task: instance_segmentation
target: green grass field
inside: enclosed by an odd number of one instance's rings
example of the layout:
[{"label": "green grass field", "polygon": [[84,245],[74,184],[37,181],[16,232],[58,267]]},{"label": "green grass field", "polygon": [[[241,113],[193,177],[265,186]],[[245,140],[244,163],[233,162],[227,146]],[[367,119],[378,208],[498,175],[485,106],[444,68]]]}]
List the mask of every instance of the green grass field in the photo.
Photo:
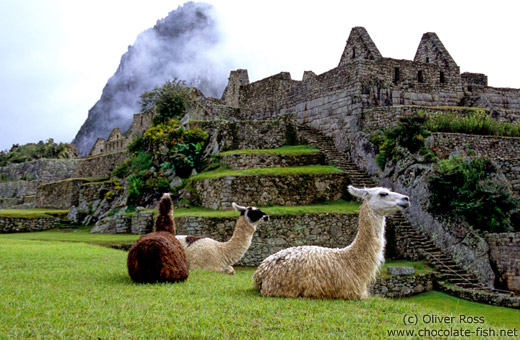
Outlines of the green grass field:
[{"label": "green grass field", "polygon": [[[361,301],[264,298],[252,288],[251,277],[255,269],[239,268],[235,276],[212,272],[192,271],[187,282],[176,284],[135,284],[129,279],[126,269],[126,252],[79,242],[36,241],[15,238],[10,235],[0,235],[0,339],[263,339],[390,339],[388,331],[397,330],[419,331],[444,329],[454,327],[476,333],[479,326],[497,331],[504,329],[511,331],[520,328],[520,311],[467,302],[436,292],[431,292],[407,299],[371,298]],[[402,325],[405,315],[429,316],[466,315],[484,318],[485,324],[433,324],[420,321],[416,326]],[[413,337],[402,336],[397,338],[424,338],[417,335]],[[504,337],[484,337],[489,340]]]}]

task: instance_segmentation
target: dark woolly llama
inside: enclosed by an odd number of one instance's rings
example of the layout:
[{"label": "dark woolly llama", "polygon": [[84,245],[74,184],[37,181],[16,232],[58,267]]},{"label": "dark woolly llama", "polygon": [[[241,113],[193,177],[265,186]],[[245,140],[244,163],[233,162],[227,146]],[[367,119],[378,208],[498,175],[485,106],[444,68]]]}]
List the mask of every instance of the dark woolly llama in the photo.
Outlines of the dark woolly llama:
[{"label": "dark woolly llama", "polygon": [[154,231],[140,237],[130,249],[127,260],[127,265],[130,278],[136,282],[142,283],[165,282],[177,282],[187,280],[189,273],[185,253],[182,246],[175,236],[176,231],[173,213],[173,203],[169,194],[164,194],[159,202]]}]

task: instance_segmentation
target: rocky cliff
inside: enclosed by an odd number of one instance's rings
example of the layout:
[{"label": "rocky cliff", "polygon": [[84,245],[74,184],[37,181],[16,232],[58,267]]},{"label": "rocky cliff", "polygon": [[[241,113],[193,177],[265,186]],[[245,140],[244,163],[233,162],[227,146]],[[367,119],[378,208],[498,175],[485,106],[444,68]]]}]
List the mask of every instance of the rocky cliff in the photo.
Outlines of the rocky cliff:
[{"label": "rocky cliff", "polygon": [[226,84],[230,66],[228,62],[216,57],[214,52],[221,40],[214,9],[210,4],[189,2],[171,12],[164,19],[157,21],[155,26],[141,33],[123,56],[117,70],[104,87],[100,100],[90,109],[87,119],[73,141],[80,155],[86,155],[98,137],[107,138],[113,128],[118,127],[125,133],[132,121],[132,114],[139,112],[138,100],[141,94],[174,78],[185,80],[188,85],[196,87],[208,96],[219,97]]}]

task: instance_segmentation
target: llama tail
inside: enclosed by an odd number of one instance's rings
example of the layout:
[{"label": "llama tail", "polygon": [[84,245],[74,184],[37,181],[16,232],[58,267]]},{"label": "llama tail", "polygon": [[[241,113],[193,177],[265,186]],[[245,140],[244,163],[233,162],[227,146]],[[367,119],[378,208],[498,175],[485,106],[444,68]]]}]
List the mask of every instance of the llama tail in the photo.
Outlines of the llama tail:
[{"label": "llama tail", "polygon": [[173,212],[173,202],[169,194],[165,193],[162,197],[158,205],[156,221],[155,222],[155,231],[166,231],[174,234],[176,233],[176,229]]}]

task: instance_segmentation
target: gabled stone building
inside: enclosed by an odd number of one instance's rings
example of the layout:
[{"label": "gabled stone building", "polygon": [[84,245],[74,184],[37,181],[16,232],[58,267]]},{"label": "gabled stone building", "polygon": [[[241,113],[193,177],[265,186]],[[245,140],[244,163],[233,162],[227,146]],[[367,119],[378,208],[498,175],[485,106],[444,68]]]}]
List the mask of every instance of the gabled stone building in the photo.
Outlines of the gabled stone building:
[{"label": "gabled stone building", "polygon": [[152,124],[153,112],[144,112],[140,113],[134,114],[133,121],[128,131],[124,133],[118,128],[113,129],[106,141],[101,137],[97,139],[90,151],[88,156],[95,156],[105,154],[116,153],[124,151],[128,145],[134,138],[143,134]]}]

